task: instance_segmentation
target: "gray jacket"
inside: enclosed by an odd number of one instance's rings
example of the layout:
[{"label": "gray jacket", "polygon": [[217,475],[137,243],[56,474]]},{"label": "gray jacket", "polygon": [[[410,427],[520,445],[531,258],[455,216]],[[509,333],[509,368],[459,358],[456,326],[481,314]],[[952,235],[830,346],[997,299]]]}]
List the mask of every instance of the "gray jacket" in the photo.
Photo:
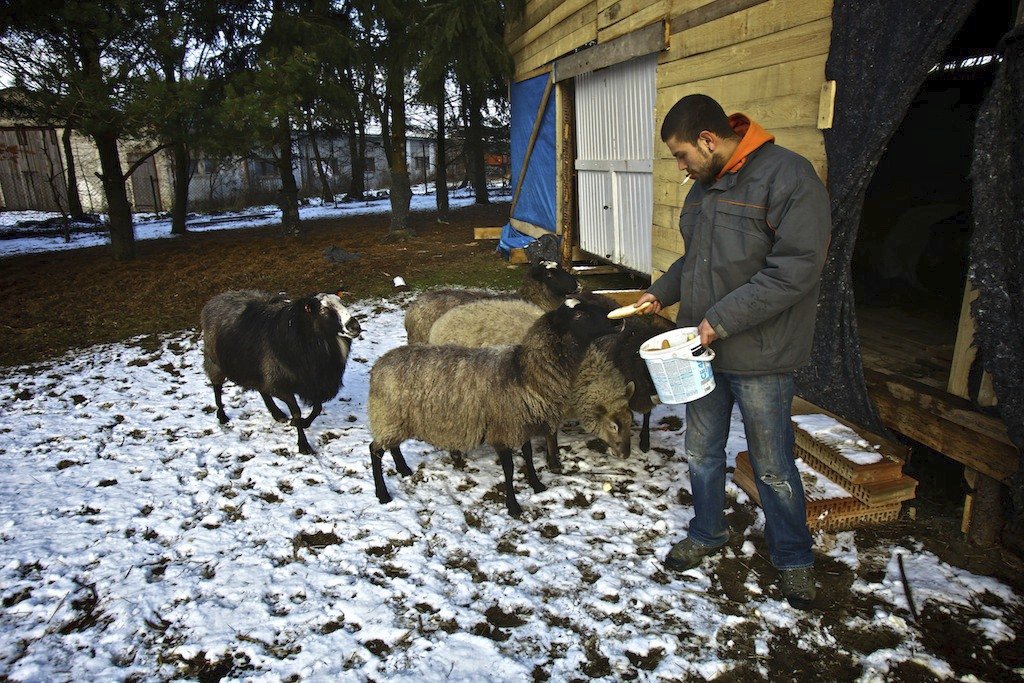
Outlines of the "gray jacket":
[{"label": "gray jacket", "polygon": [[686,251],[648,290],[664,307],[679,302],[677,325],[692,328],[706,318],[721,338],[712,343],[716,356],[713,367],[718,371],[742,374],[762,374],[793,371],[810,359],[820,279],[831,234],[830,205],[827,192],[808,161],[800,155],[769,142],[752,152],[737,173],[728,173],[707,188],[696,182],[686,197],[680,216],[680,228]]}]

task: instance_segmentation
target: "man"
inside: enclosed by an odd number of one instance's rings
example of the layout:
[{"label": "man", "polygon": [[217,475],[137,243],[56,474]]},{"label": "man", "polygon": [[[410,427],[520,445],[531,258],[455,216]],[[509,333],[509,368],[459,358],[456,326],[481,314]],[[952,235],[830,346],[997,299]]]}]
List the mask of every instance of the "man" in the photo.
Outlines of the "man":
[{"label": "man", "polygon": [[790,421],[795,370],[809,359],[820,279],[831,231],[829,198],[824,187],[808,160],[773,143],[774,137],[743,114],[727,116],[718,102],[704,95],[690,95],[677,102],[665,117],[660,135],[692,184],[679,218],[686,253],[636,301],[652,303],[645,312],[655,313],[678,301],[677,325],[698,328],[702,344],[715,350],[714,370],[716,387],[710,394],[687,404],[685,444],[695,510],[686,538],[673,546],[663,563],[678,572],[698,566],[705,557],[719,551],[730,540],[725,515],[726,445],[734,403],[740,407],[753,469],[766,520],[766,537],[772,563],[780,570],[782,592],[793,607],[808,609],[815,598],[811,536],[806,525],[804,491],[792,452],[794,437]]}]

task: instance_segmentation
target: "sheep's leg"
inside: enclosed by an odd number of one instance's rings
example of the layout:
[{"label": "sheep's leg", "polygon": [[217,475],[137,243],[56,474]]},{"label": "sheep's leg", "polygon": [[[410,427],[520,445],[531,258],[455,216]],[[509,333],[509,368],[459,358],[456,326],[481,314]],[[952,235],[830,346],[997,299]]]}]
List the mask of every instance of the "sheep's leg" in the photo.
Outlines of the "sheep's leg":
[{"label": "sheep's leg", "polygon": [[639,439],[639,446],[642,452],[648,452],[650,448],[650,418],[651,414],[649,410],[643,414],[642,426]]},{"label": "sheep's leg", "polygon": [[322,411],[322,403],[317,402],[313,405],[311,413],[307,417],[303,419],[303,427],[306,428],[310,427],[312,423],[315,419]]},{"label": "sheep's leg", "polygon": [[461,471],[466,469],[466,463],[463,452],[456,450],[450,451],[453,462],[455,468]]},{"label": "sheep's leg", "polygon": [[411,475],[412,472],[405,460],[399,446],[396,445],[389,450],[395,462],[397,470],[403,477]]},{"label": "sheep's leg", "polygon": [[259,392],[267,408],[275,421],[282,423],[287,422],[288,418],[274,402],[271,396],[264,392]]},{"label": "sheep's leg", "polygon": [[534,491],[538,493],[545,491],[547,487],[540,481],[535,469],[533,457],[533,449],[532,442],[529,440],[522,445],[522,452],[525,462],[527,479]]},{"label": "sheep's leg", "polygon": [[286,404],[291,414],[290,424],[297,428],[298,440],[298,449],[300,454],[312,454],[313,452],[304,432],[304,421],[301,415],[301,410],[294,396],[287,395],[278,397]]},{"label": "sheep's leg", "polygon": [[559,455],[557,437],[557,429],[550,431],[546,436],[546,453],[545,457],[548,469],[553,472],[562,473],[562,468]]},{"label": "sheep's leg", "polygon": [[384,450],[377,441],[372,441],[369,447],[376,495],[380,503],[385,504],[392,501],[392,497],[388,491],[383,477],[382,468],[382,459]]},{"label": "sheep's leg", "polygon": [[215,404],[217,409],[216,414],[220,424],[226,424],[229,420],[229,419],[225,412],[222,397],[222,393],[223,383],[217,384],[217,383],[212,384],[215,398]]},{"label": "sheep's leg", "polygon": [[507,509],[510,516],[517,518],[522,515],[522,509],[515,497],[512,481],[514,468],[512,450],[506,447],[496,448],[505,476],[506,502]]}]

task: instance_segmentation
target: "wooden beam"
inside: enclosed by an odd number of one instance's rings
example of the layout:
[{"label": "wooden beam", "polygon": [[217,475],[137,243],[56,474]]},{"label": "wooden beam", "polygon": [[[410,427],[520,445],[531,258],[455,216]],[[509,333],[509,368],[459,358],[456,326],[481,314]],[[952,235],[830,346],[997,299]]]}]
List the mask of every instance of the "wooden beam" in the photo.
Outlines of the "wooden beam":
[{"label": "wooden beam", "polygon": [[964,398],[973,399],[981,406],[993,406],[997,402],[992,387],[991,376],[984,371],[977,397],[970,396],[969,380],[970,372],[977,356],[977,349],[974,343],[975,324],[970,308],[973,301],[980,295],[967,279],[964,289],[951,367],[946,389],[951,393]]},{"label": "wooden beam", "polygon": [[969,490],[965,498],[961,526],[961,531],[967,535],[968,542],[972,545],[980,547],[991,547],[998,544],[1003,521],[1002,502],[1002,488],[999,482],[968,467],[963,474]]},{"label": "wooden beam", "polygon": [[568,268],[574,259],[572,253],[577,241],[576,218],[576,176],[574,164],[576,155],[575,144],[575,87],[572,81],[558,83],[556,97],[559,133],[556,139],[556,156],[558,171],[556,182],[557,211],[558,219],[557,231],[561,236],[561,265]]},{"label": "wooden beam", "polygon": [[998,481],[1007,481],[1018,469],[1019,451],[1011,442],[1001,421],[976,411],[970,402],[943,391],[904,378],[865,368],[864,373],[869,394],[877,409],[880,418],[889,429],[898,432]]},{"label": "wooden beam", "polygon": [[572,267],[571,271],[573,275],[581,276],[594,275],[616,274],[624,271],[621,267],[614,265],[581,265]]},{"label": "wooden beam", "polygon": [[670,33],[674,34],[712,21],[766,2],[768,0],[717,0],[706,5],[675,16],[671,18]]},{"label": "wooden beam", "polygon": [[519,265],[529,263],[529,259],[524,248],[511,248],[509,254],[508,263]]},{"label": "wooden beam", "polygon": [[554,63],[553,76],[557,83],[571,78],[666,49],[668,45],[667,23],[659,21],[644,28],[606,43],[597,45],[560,59]]},{"label": "wooden beam", "polygon": [[837,82],[834,80],[829,80],[822,84],[819,103],[817,128],[821,130],[830,129],[833,123]]},{"label": "wooden beam", "polygon": [[537,238],[546,235],[552,234],[552,231],[546,229],[528,222],[512,218],[510,220],[510,225],[518,231],[529,236]]},{"label": "wooden beam", "polygon": [[474,228],[474,240],[485,240],[500,239],[503,228],[499,227],[483,227],[481,228]]},{"label": "wooden beam", "polygon": [[550,95],[553,83],[553,79],[549,77],[546,84],[537,113],[522,164],[510,208],[509,213],[511,215],[515,208],[521,191],[522,184],[524,180],[532,153],[535,144]]}]

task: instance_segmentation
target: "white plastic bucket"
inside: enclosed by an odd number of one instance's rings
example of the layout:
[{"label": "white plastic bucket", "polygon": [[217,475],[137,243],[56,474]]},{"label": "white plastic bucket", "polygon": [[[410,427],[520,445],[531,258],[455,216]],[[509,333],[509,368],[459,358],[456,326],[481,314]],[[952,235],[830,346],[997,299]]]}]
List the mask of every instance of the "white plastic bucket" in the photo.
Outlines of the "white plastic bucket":
[{"label": "white plastic bucket", "polygon": [[[646,363],[660,400],[667,404],[687,403],[707,395],[716,387],[711,362],[714,358],[714,352],[709,348],[703,349],[696,327],[675,329],[655,336],[643,343],[640,348],[640,356]],[[662,348],[664,341],[668,342],[668,348]]]}]

